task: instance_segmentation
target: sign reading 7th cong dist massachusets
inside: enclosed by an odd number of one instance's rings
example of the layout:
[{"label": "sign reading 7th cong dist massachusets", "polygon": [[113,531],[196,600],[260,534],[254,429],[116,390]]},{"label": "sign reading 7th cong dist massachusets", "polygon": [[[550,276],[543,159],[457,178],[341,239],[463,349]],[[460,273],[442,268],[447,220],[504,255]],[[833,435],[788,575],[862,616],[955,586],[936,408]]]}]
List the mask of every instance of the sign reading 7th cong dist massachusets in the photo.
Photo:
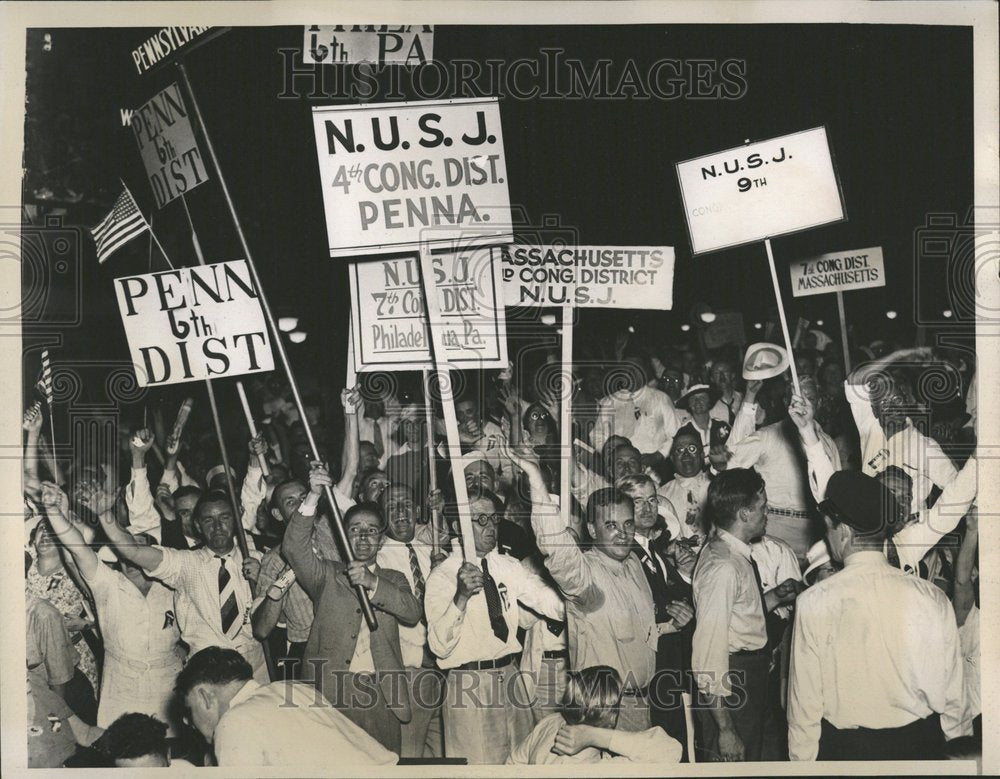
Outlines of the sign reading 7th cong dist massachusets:
[{"label": "sign reading 7th cong dist massachusets", "polygon": [[844,208],[825,129],[821,127],[739,147],[678,163],[677,172],[694,255],[803,230],[845,219]]},{"label": "sign reading 7th cong dist massachusets", "polygon": [[479,243],[503,243],[512,241],[510,209],[499,109],[496,98],[317,107],[312,110],[330,253],[331,258],[416,251],[421,244],[437,248],[469,245],[471,233]]},{"label": "sign reading 7th cong dist massachusets", "polygon": [[274,367],[268,331],[247,263],[241,260],[115,279],[115,289],[137,380],[139,386],[152,386],[269,371]]},{"label": "sign reading 7th cong dist massachusets", "polygon": [[825,254],[805,260],[793,262],[790,266],[792,294],[796,297],[885,286],[884,262],[881,246],[864,249]]},{"label": "sign reading 7th cong dist massachusets", "polygon": [[[420,269],[417,258],[404,258],[352,263],[350,271],[354,349],[357,371],[401,371],[434,367]],[[443,352],[438,359],[454,368],[494,368],[507,366],[506,324],[498,264],[491,262],[489,249],[463,251],[433,256],[433,272],[441,324],[444,329]]]}]

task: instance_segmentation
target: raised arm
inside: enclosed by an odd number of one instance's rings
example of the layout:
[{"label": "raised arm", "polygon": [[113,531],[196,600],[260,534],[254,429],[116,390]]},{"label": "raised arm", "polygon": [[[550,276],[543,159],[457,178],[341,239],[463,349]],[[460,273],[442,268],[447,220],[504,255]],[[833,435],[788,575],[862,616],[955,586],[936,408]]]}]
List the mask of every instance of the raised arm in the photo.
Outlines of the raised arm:
[{"label": "raised arm", "polygon": [[41,501],[53,532],[57,535],[65,549],[69,550],[83,579],[89,583],[93,578],[97,566],[101,564],[93,550],[86,543],[81,533],[69,519],[69,498],[59,486],[51,482],[42,482],[41,487]]},{"label": "raised arm", "polygon": [[360,457],[360,439],[358,419],[358,412],[363,402],[357,387],[341,390],[341,402],[344,408],[345,432],[341,455],[342,471],[336,489],[343,495],[352,496],[354,482],[357,474]]},{"label": "raised arm", "polygon": [[266,456],[266,445],[261,432],[249,440],[250,455],[247,470],[241,486],[240,497],[240,503],[242,508],[241,523],[245,530],[249,532],[255,530],[257,512],[266,495],[266,483],[260,463],[260,458]]},{"label": "raised arm", "polygon": [[159,567],[163,560],[163,553],[161,549],[155,546],[137,545],[132,535],[118,525],[113,512],[102,515],[102,521],[105,532],[119,554],[133,564],[149,572]]},{"label": "raised arm", "polygon": [[160,516],[155,506],[149,483],[146,466],[146,457],[155,440],[153,432],[147,428],[136,432],[129,443],[132,460],[130,482],[126,489],[125,499],[129,514],[129,522],[132,533],[146,532],[158,530],[160,526]]},{"label": "raised arm", "polygon": [[824,500],[828,481],[836,469],[834,464],[827,453],[818,434],[817,425],[814,419],[815,409],[808,399],[799,395],[793,395],[789,408],[789,416],[798,429],[806,456],[810,488],[817,503]]},{"label": "raised arm", "polygon": [[323,589],[326,573],[326,565],[314,552],[311,543],[315,518],[320,499],[326,487],[332,487],[332,481],[327,467],[321,462],[313,461],[309,477],[309,491],[297,510],[293,514],[289,520],[282,543],[282,551],[285,558],[294,570],[298,581],[312,599],[316,601]]},{"label": "raised arm", "polygon": [[27,434],[24,450],[23,474],[24,478],[24,491],[34,499],[38,499],[40,495],[41,485],[38,469],[38,453],[39,439],[44,419],[40,403],[36,402],[25,411],[23,417],[23,428]]}]

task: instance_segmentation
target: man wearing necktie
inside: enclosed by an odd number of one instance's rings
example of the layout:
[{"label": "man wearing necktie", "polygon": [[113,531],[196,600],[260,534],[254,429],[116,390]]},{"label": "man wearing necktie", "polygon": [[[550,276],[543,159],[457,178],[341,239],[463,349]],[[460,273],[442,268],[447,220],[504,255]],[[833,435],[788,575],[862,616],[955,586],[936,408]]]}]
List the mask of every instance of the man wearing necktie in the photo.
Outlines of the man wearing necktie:
[{"label": "man wearing necktie", "polygon": [[476,560],[464,560],[461,543],[455,544],[453,553],[432,571],[426,582],[425,605],[430,649],[437,655],[439,667],[448,672],[444,707],[445,757],[465,757],[470,764],[501,764],[520,741],[529,735],[533,726],[531,703],[517,663],[522,646],[517,637],[521,603],[548,618],[564,620],[564,604],[556,591],[517,560],[497,552],[497,530],[503,507],[495,494],[473,490],[469,496]]},{"label": "man wearing necktie", "polygon": [[[411,699],[404,681],[398,625],[418,625],[423,612],[403,573],[377,565],[377,553],[382,543],[385,524],[379,505],[365,502],[351,507],[344,513],[343,522],[355,559],[349,563],[321,559],[312,547],[314,521],[324,488],[334,485],[327,468],[321,462],[313,462],[309,477],[309,491],[289,521],[281,547],[300,584],[314,602],[314,619],[304,653],[302,680],[313,683],[331,703],[393,753],[401,748],[401,724],[411,720]],[[363,585],[378,616],[378,628],[372,632],[363,618],[354,587]]]},{"label": "man wearing necktie", "polygon": [[692,670],[700,692],[698,713],[703,725],[703,747],[709,759],[717,761],[760,760],[767,691],[769,660],[766,620],[767,607],[758,569],[751,552],[751,542],[764,534],[767,522],[767,498],[764,481],[754,469],[731,469],[718,475],[708,488],[708,508],[716,527],[701,552],[693,577],[693,590],[696,620],[692,650]]},{"label": "man wearing necktie", "polygon": [[265,684],[269,679],[262,648],[253,635],[248,611],[252,601],[250,580],[256,580],[260,567],[259,559],[244,559],[234,538],[236,515],[226,493],[210,489],[198,500],[192,515],[193,523],[204,540],[204,546],[191,550],[177,550],[158,545],[136,546],[130,533],[112,523],[105,525],[107,534],[121,556],[174,590],[175,610],[182,640],[190,647],[191,655],[208,646],[219,646],[236,650],[252,665],[256,679]]},{"label": "man wearing necktie", "polygon": [[[402,725],[402,744],[400,755],[405,758],[433,758],[443,756],[441,710],[443,678],[427,645],[426,619],[422,618],[415,626],[399,625],[399,635],[404,669],[411,694],[412,719]],[[377,557],[380,566],[400,572],[404,575],[415,597],[423,605],[427,579],[432,569],[431,546],[416,538],[416,521],[421,509],[409,485],[398,483],[389,486],[381,496],[381,505],[386,521],[386,535]]]}]

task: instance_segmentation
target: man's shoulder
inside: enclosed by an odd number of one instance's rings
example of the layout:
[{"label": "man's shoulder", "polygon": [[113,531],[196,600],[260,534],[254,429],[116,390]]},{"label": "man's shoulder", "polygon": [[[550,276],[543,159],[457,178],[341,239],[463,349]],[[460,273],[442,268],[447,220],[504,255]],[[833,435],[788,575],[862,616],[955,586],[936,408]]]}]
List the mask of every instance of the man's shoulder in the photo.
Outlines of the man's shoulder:
[{"label": "man's shoulder", "polygon": [[462,555],[451,554],[447,557],[436,566],[431,572],[427,578],[427,585],[429,589],[432,582],[437,586],[441,586],[441,583],[450,581],[453,585],[455,576],[463,561]]}]

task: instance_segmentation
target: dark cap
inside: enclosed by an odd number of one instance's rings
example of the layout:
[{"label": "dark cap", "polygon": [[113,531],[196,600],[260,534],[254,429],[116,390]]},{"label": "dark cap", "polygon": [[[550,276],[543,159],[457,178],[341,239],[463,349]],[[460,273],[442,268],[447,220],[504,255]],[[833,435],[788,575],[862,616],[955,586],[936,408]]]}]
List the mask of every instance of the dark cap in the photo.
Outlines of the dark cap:
[{"label": "dark cap", "polygon": [[837,521],[847,525],[862,535],[875,533],[884,529],[894,522],[899,513],[899,506],[893,493],[878,480],[861,472],[844,470],[836,472],[830,477],[826,490],[826,499],[820,503],[820,509]]}]

